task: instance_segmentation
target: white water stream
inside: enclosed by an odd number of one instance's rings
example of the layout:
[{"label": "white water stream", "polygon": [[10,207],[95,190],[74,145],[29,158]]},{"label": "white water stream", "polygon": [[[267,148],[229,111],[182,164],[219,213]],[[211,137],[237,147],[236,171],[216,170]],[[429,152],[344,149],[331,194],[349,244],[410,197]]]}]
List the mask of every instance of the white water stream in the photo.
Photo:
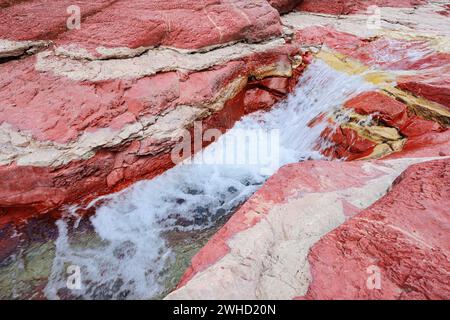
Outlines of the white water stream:
[{"label": "white water stream", "polygon": [[322,113],[334,113],[346,100],[372,87],[357,76],[349,76],[335,71],[320,61],[315,61],[304,73],[295,92],[284,102],[265,113],[261,112],[246,116],[216,142],[203,150],[195,159],[206,158],[225,151],[227,137],[241,134],[242,130],[270,133],[259,135],[259,143],[271,142],[271,152],[277,152],[276,161],[262,170],[261,166],[249,164],[234,165],[212,164],[181,164],[152,180],[139,182],[122,192],[105,197],[90,220],[102,244],[84,246],[76,245],[70,235],[67,219],[57,221],[59,236],[56,242],[56,256],[53,262],[52,272],[45,290],[46,297],[56,299],[67,286],[67,267],[71,265],[80,267],[81,288],[71,293],[80,298],[130,298],[145,299],[157,296],[163,292],[165,274],[173,261],[174,255],[162,233],[175,230],[183,231],[194,230],[200,231],[214,224],[219,218],[232,211],[252,195],[280,166],[306,159],[322,159],[321,154],[317,150],[321,133],[328,123],[320,123],[313,127],[307,125]]}]

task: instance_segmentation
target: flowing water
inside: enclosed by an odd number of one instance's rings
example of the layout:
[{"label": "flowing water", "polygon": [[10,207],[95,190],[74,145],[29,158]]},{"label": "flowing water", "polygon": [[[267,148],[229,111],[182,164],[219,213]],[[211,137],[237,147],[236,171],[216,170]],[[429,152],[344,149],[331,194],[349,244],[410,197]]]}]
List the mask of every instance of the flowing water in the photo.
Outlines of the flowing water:
[{"label": "flowing water", "polygon": [[[234,127],[212,144],[194,157],[192,161],[186,161],[151,180],[139,182],[122,192],[104,197],[90,204],[96,213],[90,218],[77,218],[77,207],[68,208],[66,217],[56,222],[56,228],[51,232],[54,236],[29,242],[23,246],[19,240],[15,250],[0,262],[0,297],[34,297],[32,291],[39,290],[46,298],[103,299],[144,299],[161,298],[172,288],[188,265],[190,259],[208,239],[244,201],[260,188],[267,178],[283,165],[308,159],[322,159],[320,149],[328,146],[319,136],[329,123],[315,120],[321,115],[336,112],[349,97],[372,88],[358,76],[349,76],[333,70],[321,61],[314,61],[303,74],[295,92],[284,101],[268,112],[260,112],[244,117]],[[75,290],[67,289],[68,267],[71,273],[80,271],[80,286]],[[229,143],[244,133],[256,138],[258,149],[250,139],[239,145]],[[231,155],[246,155],[246,160],[253,158],[259,161],[213,161]],[[6,236],[20,238],[20,232],[11,232]],[[266,155],[265,162],[261,161],[261,147]]]}]

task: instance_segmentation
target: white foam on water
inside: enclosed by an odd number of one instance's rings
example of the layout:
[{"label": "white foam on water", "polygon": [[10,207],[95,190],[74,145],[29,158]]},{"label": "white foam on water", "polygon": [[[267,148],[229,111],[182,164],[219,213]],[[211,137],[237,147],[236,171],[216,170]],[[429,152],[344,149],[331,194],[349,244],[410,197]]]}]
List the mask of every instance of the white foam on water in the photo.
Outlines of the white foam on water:
[{"label": "white foam on water", "polygon": [[[349,76],[332,69],[322,61],[316,61],[310,65],[301,78],[297,89],[286,100],[268,112],[260,112],[245,117],[217,141],[195,156],[192,164],[182,163],[152,180],[139,182],[124,191],[102,198],[107,201],[98,208],[95,215],[90,219],[95,231],[102,240],[102,245],[84,247],[71,244],[66,220],[58,220],[59,237],[56,243],[56,252],[51,276],[44,292],[48,298],[57,299],[66,285],[66,269],[69,264],[81,266],[82,289],[70,293],[80,298],[132,298],[143,299],[155,297],[164,290],[164,277],[173,255],[161,233],[172,230],[199,230],[209,227],[225,214],[230,212],[251,196],[280,166],[306,159],[319,159],[324,158],[317,149],[321,133],[329,124],[324,121],[312,127],[307,125],[321,114],[329,114],[341,107],[347,99],[373,88],[357,76]],[[225,148],[224,139],[244,129],[270,132],[274,130],[278,133],[277,147],[278,155],[276,164],[261,172],[261,166],[249,164],[234,165],[212,164],[200,164],[199,157],[209,157]],[[270,139],[270,135],[263,135],[262,139]]]}]

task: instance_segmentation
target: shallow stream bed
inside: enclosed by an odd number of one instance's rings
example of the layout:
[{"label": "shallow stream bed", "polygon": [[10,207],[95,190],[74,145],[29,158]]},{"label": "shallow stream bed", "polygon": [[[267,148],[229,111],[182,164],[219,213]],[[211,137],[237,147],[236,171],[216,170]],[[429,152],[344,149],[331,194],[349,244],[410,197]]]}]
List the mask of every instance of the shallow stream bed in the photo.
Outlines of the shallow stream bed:
[{"label": "shallow stream bed", "polygon": [[[152,180],[138,182],[122,192],[104,197],[91,203],[90,208],[95,208],[95,214],[88,218],[78,218],[77,207],[66,208],[65,217],[55,222],[48,218],[35,219],[20,227],[5,226],[0,229],[0,299],[42,299],[160,299],[173,289],[188,266],[192,257],[245,201],[263,185],[265,181],[283,165],[308,159],[324,159],[319,150],[328,146],[319,136],[329,123],[315,121],[319,116],[336,112],[346,100],[372,87],[357,76],[349,76],[335,71],[318,59],[309,66],[300,80],[297,89],[288,99],[266,112],[258,112],[245,117],[217,141],[206,148],[191,161],[180,164]],[[79,268],[81,287],[77,289],[69,289],[67,283],[73,266]],[[228,162],[215,161],[231,155],[234,160],[243,154],[248,161],[253,155],[258,161]],[[243,144],[228,143],[244,134],[256,138],[258,148],[250,138]],[[261,161],[261,146],[267,147],[263,156],[265,161]]]}]

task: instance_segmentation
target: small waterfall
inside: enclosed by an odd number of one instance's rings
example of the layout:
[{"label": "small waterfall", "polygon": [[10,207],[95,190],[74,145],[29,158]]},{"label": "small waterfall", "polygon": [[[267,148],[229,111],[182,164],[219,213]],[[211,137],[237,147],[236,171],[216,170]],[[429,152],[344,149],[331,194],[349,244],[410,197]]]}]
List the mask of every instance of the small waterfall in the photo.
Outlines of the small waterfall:
[{"label": "small waterfall", "polygon": [[[215,142],[194,157],[193,161],[186,161],[152,180],[139,182],[126,190],[103,198],[101,204],[97,204],[96,214],[89,219],[95,234],[85,245],[80,243],[76,225],[71,225],[68,218],[57,221],[59,237],[56,243],[56,256],[53,262],[52,273],[44,292],[48,298],[58,298],[66,290],[67,267],[71,265],[80,266],[82,286],[80,290],[71,292],[77,298],[109,298],[114,299],[131,298],[144,299],[157,297],[164,292],[166,276],[175,260],[175,254],[165,235],[171,232],[199,232],[212,226],[219,220],[234,210],[260,188],[267,178],[283,165],[309,159],[322,159],[317,147],[321,141],[320,134],[329,124],[325,121],[309,126],[318,116],[335,112],[348,99],[372,87],[357,76],[351,76],[335,71],[323,62],[318,60],[309,66],[300,80],[295,92],[269,112],[259,112],[245,117]],[[269,151],[277,154],[268,165],[245,163],[240,164],[220,163],[205,164],[205,159],[217,158],[218,154],[230,154],[227,141],[249,131],[257,134],[259,143],[271,146]],[[237,154],[253,149],[251,145],[243,145],[248,147],[235,150]]]}]

